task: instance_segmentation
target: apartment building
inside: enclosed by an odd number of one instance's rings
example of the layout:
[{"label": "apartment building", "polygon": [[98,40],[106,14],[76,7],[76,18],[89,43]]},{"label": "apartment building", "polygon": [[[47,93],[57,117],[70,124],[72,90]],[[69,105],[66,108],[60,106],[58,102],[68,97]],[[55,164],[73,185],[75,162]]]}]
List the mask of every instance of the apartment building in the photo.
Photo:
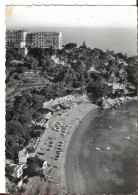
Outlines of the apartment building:
[{"label": "apartment building", "polygon": [[32,48],[48,48],[52,47],[52,48],[57,50],[58,49],[62,49],[63,41],[63,37],[61,31],[60,33],[54,32],[37,32],[33,33],[31,32],[27,32],[23,30],[11,30],[6,32],[6,48],[8,49],[12,48],[16,48],[18,52],[18,53],[23,54],[27,54],[28,50],[27,48],[29,47]]},{"label": "apartment building", "polygon": [[18,52],[18,53],[23,54],[27,54],[26,39],[27,32],[23,30],[10,30],[6,32],[6,48],[10,49],[11,48],[16,48]]},{"label": "apartment building", "polygon": [[57,50],[58,49],[62,49],[63,41],[63,37],[61,31],[60,33],[54,32],[38,32],[34,33],[31,33],[27,34],[27,46],[33,48],[48,48],[52,47],[52,48]]}]

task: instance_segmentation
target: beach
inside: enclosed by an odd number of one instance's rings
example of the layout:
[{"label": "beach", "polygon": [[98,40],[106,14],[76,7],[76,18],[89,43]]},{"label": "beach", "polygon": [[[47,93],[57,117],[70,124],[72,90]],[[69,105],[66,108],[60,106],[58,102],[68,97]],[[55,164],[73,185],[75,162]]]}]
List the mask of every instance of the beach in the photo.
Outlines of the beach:
[{"label": "beach", "polygon": [[[42,136],[36,151],[36,154],[43,152],[44,154],[38,157],[47,161],[52,168],[51,172],[49,174],[49,178],[46,182],[44,178],[36,177],[30,178],[25,187],[25,194],[82,194],[99,193],[97,194],[106,193],[123,193],[121,194],[131,193],[135,191],[136,184],[135,180],[136,174],[136,155],[137,151],[136,142],[137,137],[136,132],[136,112],[134,101],[128,102],[121,105],[120,108],[107,110],[103,111],[99,110],[97,106],[87,102],[79,104],[76,108],[69,110],[60,116],[56,117],[51,123],[49,128]],[[63,142],[63,151],[59,160],[53,159],[59,142]],[[62,137],[61,131],[55,131],[50,128],[53,127],[60,122],[64,124],[65,133]],[[51,150],[47,151],[46,143],[48,142],[49,138],[55,141]]]},{"label": "beach", "polygon": [[130,101],[132,102],[127,102],[121,105],[119,108],[110,110],[102,111],[100,110],[96,112],[91,111],[83,118],[82,123],[78,125],[71,139],[69,147],[68,147],[66,163],[66,172],[67,194],[107,194],[131,194],[136,191],[137,187],[137,181],[136,183],[137,175],[136,171],[137,169],[137,165],[136,161],[137,157],[137,140],[136,117],[136,101]]},{"label": "beach", "polygon": [[[48,163],[52,168],[51,172],[49,174],[50,180],[46,181],[43,179],[36,176],[37,177],[30,178],[28,182],[25,187],[25,193],[28,194],[36,194],[41,193],[39,194],[52,193],[65,193],[67,192],[66,181],[65,171],[66,167],[66,155],[68,148],[70,144],[70,140],[75,131],[75,130],[78,125],[82,120],[89,112],[93,110],[94,112],[96,111],[98,107],[97,106],[87,102],[78,105],[77,107],[66,112],[60,116],[56,117],[51,123],[49,128],[44,133],[41,138],[35,153],[38,155],[38,153],[43,153],[43,155],[39,155],[39,159],[40,158],[48,162]],[[50,128],[56,124],[58,123],[61,122],[65,124],[65,132],[66,130],[65,136],[61,135],[61,130],[59,131],[55,131]],[[57,147],[59,142],[63,142],[63,151],[61,156],[59,160],[54,160],[53,157],[55,155]],[[51,150],[47,152],[47,144],[46,144],[49,140],[49,138],[54,141],[54,143]],[[55,166],[59,166],[57,167],[55,169]]]}]

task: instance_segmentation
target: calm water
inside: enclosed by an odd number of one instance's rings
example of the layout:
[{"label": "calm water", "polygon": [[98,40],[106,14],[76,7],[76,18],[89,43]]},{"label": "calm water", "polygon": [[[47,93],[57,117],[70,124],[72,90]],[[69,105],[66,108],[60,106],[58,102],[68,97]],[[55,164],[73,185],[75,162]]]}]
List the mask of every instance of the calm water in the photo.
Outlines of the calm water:
[{"label": "calm water", "polygon": [[79,27],[70,27],[72,26],[65,27],[59,26],[61,27],[54,27],[34,28],[36,27],[31,28],[27,27],[27,30],[34,31],[38,31],[61,32],[63,33],[64,45],[70,42],[72,43],[76,43],[79,47],[83,42],[85,39],[85,42],[88,47],[95,48],[99,48],[105,51],[106,51],[107,47],[110,50],[114,50],[115,52],[119,52],[126,53],[131,56],[136,55],[137,55],[137,28],[99,28]]},{"label": "calm water", "polygon": [[[85,193],[96,193],[100,194],[103,193],[107,194],[111,193],[116,194],[127,194],[136,191],[137,185],[136,179],[138,174],[136,173],[137,167],[137,143],[136,114],[136,102],[134,101],[123,105],[119,108],[95,113],[89,113],[78,127],[71,141],[71,146],[80,145],[80,149],[77,151],[76,149],[76,154],[78,161],[78,166],[81,175],[83,179],[83,184],[85,187]],[[71,148],[69,148],[67,155],[67,161],[69,161],[68,157],[71,155]],[[70,183],[69,179],[66,181]],[[67,170],[68,168],[68,162],[67,164]],[[76,169],[73,166],[72,169]],[[77,177],[76,180],[77,183]]]}]

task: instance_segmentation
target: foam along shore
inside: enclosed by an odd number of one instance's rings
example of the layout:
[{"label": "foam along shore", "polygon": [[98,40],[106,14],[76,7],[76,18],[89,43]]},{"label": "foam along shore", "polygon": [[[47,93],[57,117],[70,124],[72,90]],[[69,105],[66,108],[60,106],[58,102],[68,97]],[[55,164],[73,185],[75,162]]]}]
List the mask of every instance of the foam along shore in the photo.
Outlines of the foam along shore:
[{"label": "foam along shore", "polygon": [[[66,178],[65,173],[66,159],[66,155],[70,140],[76,128],[81,121],[84,117],[86,115],[91,111],[96,109],[97,111],[98,106],[95,105],[87,102],[78,105],[76,108],[72,109],[58,117],[55,118],[50,125],[50,126],[47,131],[43,134],[38,145],[36,152],[37,156],[40,152],[44,154],[39,156],[39,158],[40,158],[47,161],[50,166],[52,167],[52,171],[49,175],[51,179],[54,182],[42,181],[37,177],[35,178],[31,178],[29,182],[26,185],[26,189],[25,193],[30,194],[35,194],[38,190],[39,188],[40,194],[51,193],[49,194],[56,193],[66,193]],[[63,136],[62,132],[62,127],[59,131],[55,131],[53,127],[55,127],[58,123],[65,124],[64,128],[65,132]],[[59,143],[62,143],[63,151],[59,159],[55,159],[56,153],[58,149],[59,151]],[[48,150],[47,150],[49,139],[51,139],[53,143],[52,149]],[[28,186],[33,186],[33,188],[29,189],[31,188]]]}]

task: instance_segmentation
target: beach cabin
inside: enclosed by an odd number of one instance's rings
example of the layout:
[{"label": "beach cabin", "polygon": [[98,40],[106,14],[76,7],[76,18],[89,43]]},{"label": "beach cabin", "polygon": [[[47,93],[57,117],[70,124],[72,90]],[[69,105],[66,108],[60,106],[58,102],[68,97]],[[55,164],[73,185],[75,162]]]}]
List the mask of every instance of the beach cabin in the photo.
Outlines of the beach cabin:
[{"label": "beach cabin", "polygon": [[48,119],[42,118],[38,121],[38,123],[41,127],[42,126],[44,125],[47,120]]},{"label": "beach cabin", "polygon": [[52,116],[52,112],[48,111],[47,110],[47,114],[46,112],[43,116],[44,119],[49,120]]},{"label": "beach cabin", "polygon": [[60,103],[60,107],[63,109],[67,109],[71,107],[66,103],[64,102],[65,103]]},{"label": "beach cabin", "polygon": [[44,112],[43,113],[41,116],[42,117],[38,119],[36,124],[40,125],[41,126],[45,126],[47,129],[48,125],[46,124],[48,120],[52,118],[52,111],[48,111],[48,110]]},{"label": "beach cabin", "polygon": [[57,110],[57,111],[61,109],[60,104],[56,104],[51,107]]}]

